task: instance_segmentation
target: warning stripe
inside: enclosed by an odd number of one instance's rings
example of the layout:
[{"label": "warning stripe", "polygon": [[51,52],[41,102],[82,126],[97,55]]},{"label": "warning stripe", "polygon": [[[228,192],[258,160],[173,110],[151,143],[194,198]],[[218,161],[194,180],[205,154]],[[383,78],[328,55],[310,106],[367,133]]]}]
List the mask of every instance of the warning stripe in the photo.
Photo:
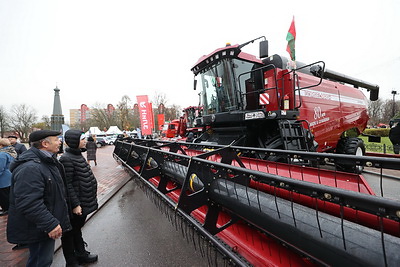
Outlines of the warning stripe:
[{"label": "warning stripe", "polygon": [[269,94],[267,93],[262,93],[261,95],[260,93],[259,100],[259,104],[261,105],[265,105],[269,104]]}]

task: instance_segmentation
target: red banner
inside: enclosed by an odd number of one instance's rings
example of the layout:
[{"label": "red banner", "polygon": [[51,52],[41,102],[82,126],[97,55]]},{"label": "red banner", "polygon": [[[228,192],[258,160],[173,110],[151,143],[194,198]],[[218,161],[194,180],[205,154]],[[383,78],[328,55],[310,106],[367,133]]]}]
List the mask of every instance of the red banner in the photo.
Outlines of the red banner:
[{"label": "red banner", "polygon": [[149,112],[150,116],[149,116],[151,128],[153,131],[154,127],[154,118],[152,104],[150,101],[149,106]]},{"label": "red banner", "polygon": [[161,131],[165,122],[165,115],[163,114],[158,114],[158,130]]},{"label": "red banner", "polygon": [[146,95],[139,95],[141,96],[137,96],[137,100],[139,109],[140,120],[141,124],[141,134],[144,135],[151,135],[153,126],[151,117],[152,115],[150,103],[148,101],[148,96]]}]

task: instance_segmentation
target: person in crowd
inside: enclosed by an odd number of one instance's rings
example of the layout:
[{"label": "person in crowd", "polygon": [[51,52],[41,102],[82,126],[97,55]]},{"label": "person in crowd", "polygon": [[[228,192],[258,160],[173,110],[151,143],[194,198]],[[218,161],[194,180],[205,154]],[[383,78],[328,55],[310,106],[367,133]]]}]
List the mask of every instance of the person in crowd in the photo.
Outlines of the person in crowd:
[{"label": "person in crowd", "polygon": [[9,168],[12,161],[17,157],[17,153],[15,151],[14,147],[12,147],[10,141],[6,138],[0,138],[0,206],[2,207],[2,211],[0,212],[0,216],[8,215],[9,203],[9,196],[11,181],[11,172]]},{"label": "person in crowd", "polygon": [[97,165],[96,154],[97,150],[97,146],[93,137],[91,136],[89,136],[87,140],[86,148],[87,150],[87,161],[90,166],[90,161],[93,160],[95,164],[96,167]]},{"label": "person in crowd", "polygon": [[186,142],[193,142],[194,138],[194,136],[193,132],[189,132],[188,136],[187,137]]},{"label": "person in crowd", "polygon": [[395,154],[399,154],[400,150],[400,123],[395,123],[392,127],[389,132],[389,138],[393,145],[393,149]]},{"label": "person in crowd", "polygon": [[8,138],[11,144],[15,149],[15,150],[17,153],[19,155],[26,151],[27,150],[25,145],[17,142],[17,136],[11,135],[9,136],[8,137]]},{"label": "person in crowd", "polygon": [[[10,143],[12,145],[6,148],[9,153],[12,153],[9,155],[11,155],[15,158],[20,154],[27,150],[25,146],[26,145],[21,144],[17,142],[17,136],[11,135],[13,136],[8,136],[8,140]],[[12,249],[12,250],[16,250],[28,248],[28,245],[26,244],[16,244]],[[16,150],[17,148],[18,150],[18,151]]]},{"label": "person in crowd", "polygon": [[10,165],[10,169],[12,173],[10,193],[10,203],[7,227],[7,238],[8,242],[16,244],[28,244],[30,254],[26,266],[51,266],[53,260],[55,241],[68,231],[71,230],[71,225],[69,220],[64,183],[65,175],[63,167],[57,159],[56,156],[60,146],[60,141],[58,137],[61,132],[48,130],[40,130],[31,133],[29,137],[31,148],[17,157]]},{"label": "person in crowd", "polygon": [[79,264],[91,263],[98,260],[98,256],[89,252],[85,249],[86,243],[83,239],[81,230],[85,223],[88,214],[93,212],[98,208],[97,197],[97,181],[92,171],[90,166],[81,153],[85,151],[86,141],[84,133],[78,130],[70,129],[65,134],[65,142],[67,146],[65,153],[61,156],[60,161],[64,166],[66,174],[66,179],[65,181],[68,193],[70,209],[72,213],[71,217],[72,231],[65,234],[62,238],[62,247],[67,266],[76,266]]}]

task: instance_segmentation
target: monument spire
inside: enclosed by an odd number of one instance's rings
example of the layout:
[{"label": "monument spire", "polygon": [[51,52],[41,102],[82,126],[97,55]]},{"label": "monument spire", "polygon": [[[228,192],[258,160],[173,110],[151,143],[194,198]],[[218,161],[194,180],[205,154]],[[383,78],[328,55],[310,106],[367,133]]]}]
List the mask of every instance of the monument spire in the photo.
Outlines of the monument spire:
[{"label": "monument spire", "polygon": [[64,124],[64,116],[62,113],[61,103],[60,98],[60,93],[59,95],[60,90],[56,84],[56,88],[54,90],[54,96],[53,113],[51,117],[51,129],[54,130],[58,131],[62,131],[62,124]]}]

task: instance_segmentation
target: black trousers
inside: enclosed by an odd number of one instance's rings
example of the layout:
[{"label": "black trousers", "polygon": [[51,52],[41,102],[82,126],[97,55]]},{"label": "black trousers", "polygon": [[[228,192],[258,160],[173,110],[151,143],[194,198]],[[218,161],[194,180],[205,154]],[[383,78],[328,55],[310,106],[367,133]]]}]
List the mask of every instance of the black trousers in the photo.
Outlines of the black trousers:
[{"label": "black trousers", "polygon": [[77,263],[76,254],[84,254],[85,250],[85,243],[83,239],[81,230],[85,223],[87,216],[80,216],[73,214],[71,220],[72,230],[68,232],[64,233],[61,239],[62,243],[63,254],[67,264]]},{"label": "black trousers", "polygon": [[3,210],[4,211],[8,211],[9,207],[9,201],[10,187],[6,187],[4,188],[0,188],[0,205]]}]

